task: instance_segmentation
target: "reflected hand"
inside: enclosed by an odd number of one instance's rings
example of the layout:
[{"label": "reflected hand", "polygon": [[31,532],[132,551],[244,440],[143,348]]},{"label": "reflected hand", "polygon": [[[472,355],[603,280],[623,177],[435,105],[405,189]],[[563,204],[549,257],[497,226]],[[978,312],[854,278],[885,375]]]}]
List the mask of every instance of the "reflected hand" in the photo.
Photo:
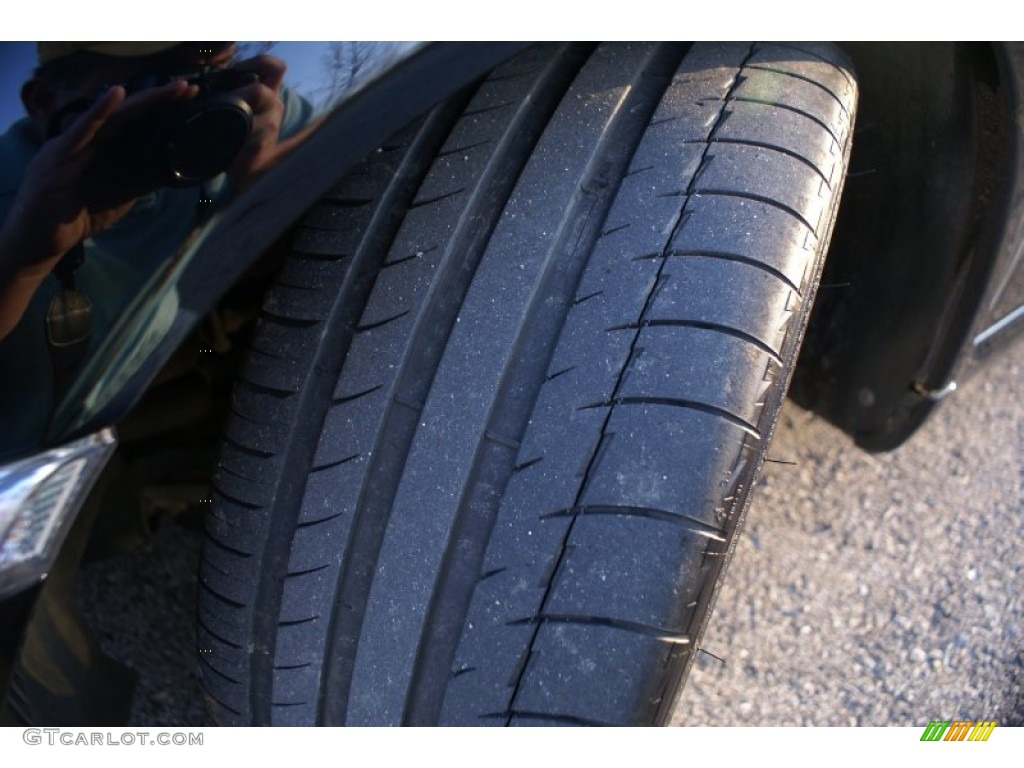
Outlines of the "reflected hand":
[{"label": "reflected hand", "polygon": [[230,173],[233,183],[243,186],[252,178],[272,166],[287,148],[285,143],[278,142],[283,117],[284,107],[279,92],[286,68],[285,62],[275,57],[264,54],[238,63],[233,69],[254,72],[260,81],[235,91],[237,95],[249,104],[253,111],[252,128],[247,141],[233,165]]},{"label": "reflected hand", "polygon": [[29,166],[23,183],[3,225],[0,256],[3,274],[14,270],[48,273],[60,256],[77,243],[110,227],[129,211],[136,199],[160,185],[156,170],[117,162],[117,142],[138,123],[140,118],[156,109],[164,109],[194,96],[199,89],[180,80],[163,87],[140,92],[127,98],[123,87],[115,86],[104,93],[63,133],[45,142]]}]

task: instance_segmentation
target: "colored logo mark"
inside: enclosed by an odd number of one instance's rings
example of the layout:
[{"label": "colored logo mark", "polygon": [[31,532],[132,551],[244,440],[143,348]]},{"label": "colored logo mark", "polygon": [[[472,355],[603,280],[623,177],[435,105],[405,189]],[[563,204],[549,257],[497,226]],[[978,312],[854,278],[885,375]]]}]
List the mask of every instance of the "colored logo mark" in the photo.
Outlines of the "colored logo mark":
[{"label": "colored logo mark", "polygon": [[920,738],[921,741],[987,741],[997,724],[997,721],[931,721]]}]

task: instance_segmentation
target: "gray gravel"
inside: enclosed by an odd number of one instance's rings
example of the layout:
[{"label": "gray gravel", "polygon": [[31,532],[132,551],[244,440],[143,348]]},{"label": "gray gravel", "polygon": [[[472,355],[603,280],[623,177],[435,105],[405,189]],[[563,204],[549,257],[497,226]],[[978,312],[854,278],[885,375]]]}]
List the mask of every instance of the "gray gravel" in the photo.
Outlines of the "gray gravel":
[{"label": "gray gravel", "polygon": [[890,454],[868,455],[821,419],[787,402],[769,455],[798,465],[768,464],[702,646],[726,664],[702,653],[673,717],[677,725],[925,725],[932,719],[995,719],[1002,725],[1024,725],[1024,393],[1024,344],[1019,344],[974,378],[905,445]]},{"label": "gray gravel", "polygon": [[[824,421],[787,402],[770,455],[798,465],[768,464],[703,646],[726,664],[702,653],[672,721],[680,725],[925,725],[930,719],[997,719],[1001,725],[1024,724],[1024,473],[1024,344],[1019,344],[967,384],[908,444],[891,454],[869,456]],[[169,521],[144,550],[88,567],[80,592],[103,649],[141,673],[131,725],[198,725],[206,723],[194,654],[194,591],[199,535],[196,530]]]},{"label": "gray gravel", "polygon": [[92,628],[102,651],[139,673],[129,726],[194,726],[211,725],[203,701],[196,654],[195,612],[198,565],[201,535],[197,526],[185,526],[169,521],[161,525],[144,548],[129,555],[120,555],[88,566],[83,570],[77,585],[77,597],[87,623]]}]

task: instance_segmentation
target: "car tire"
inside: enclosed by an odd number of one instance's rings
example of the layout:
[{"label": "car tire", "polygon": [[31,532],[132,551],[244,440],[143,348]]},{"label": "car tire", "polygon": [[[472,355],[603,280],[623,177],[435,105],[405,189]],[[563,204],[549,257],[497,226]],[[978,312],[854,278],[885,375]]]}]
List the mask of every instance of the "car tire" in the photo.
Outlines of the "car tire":
[{"label": "car tire", "polygon": [[505,725],[664,724],[695,655],[784,397],[820,274],[848,161],[857,90],[851,68],[837,48],[811,44],[666,44],[543,45],[523,52],[380,148],[309,212],[267,297],[231,404],[206,532],[200,579],[198,658],[213,715],[220,724]]}]

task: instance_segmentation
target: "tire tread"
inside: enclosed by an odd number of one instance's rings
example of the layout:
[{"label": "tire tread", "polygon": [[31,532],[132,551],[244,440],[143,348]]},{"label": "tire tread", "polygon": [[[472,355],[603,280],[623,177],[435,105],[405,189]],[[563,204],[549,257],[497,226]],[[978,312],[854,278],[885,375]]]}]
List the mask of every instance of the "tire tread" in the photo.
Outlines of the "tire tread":
[{"label": "tire tread", "polygon": [[856,99],[852,69],[838,49],[814,44],[543,45],[526,51],[383,147],[311,210],[265,303],[227,423],[201,574],[199,643],[212,712],[224,724],[636,725],[665,721],[699,643],[788,383],[816,287],[846,168]]}]

